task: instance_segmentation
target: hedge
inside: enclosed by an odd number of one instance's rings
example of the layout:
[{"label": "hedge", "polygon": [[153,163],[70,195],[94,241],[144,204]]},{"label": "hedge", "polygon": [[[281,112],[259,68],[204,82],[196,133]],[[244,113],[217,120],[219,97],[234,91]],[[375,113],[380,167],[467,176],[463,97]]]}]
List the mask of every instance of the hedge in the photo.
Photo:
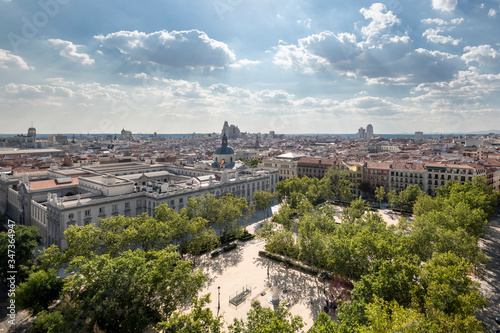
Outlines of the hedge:
[{"label": "hedge", "polygon": [[293,267],[303,271],[303,272],[308,273],[314,275],[318,274],[320,271],[318,268],[310,266],[304,264],[284,257],[280,255],[276,254],[266,251],[259,251],[259,255],[264,256],[273,260],[286,263]]},{"label": "hedge", "polygon": [[228,245],[223,248],[223,251],[226,252],[231,250],[237,247],[237,244],[235,243]]}]

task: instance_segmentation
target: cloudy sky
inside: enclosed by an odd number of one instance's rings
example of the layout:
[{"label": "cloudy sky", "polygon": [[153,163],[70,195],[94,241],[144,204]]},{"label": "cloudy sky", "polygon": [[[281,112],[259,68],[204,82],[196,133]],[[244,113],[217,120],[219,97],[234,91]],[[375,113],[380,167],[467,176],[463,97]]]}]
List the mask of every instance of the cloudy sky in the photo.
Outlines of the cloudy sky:
[{"label": "cloudy sky", "polygon": [[32,122],[39,133],[118,133],[123,127],[135,133],[203,133],[220,131],[224,120],[246,132],[309,133],[355,133],[359,127],[372,123],[375,133],[410,133],[416,131],[443,133],[497,130],[500,122],[500,0],[343,1],[333,0],[157,0],[143,1],[121,0],[0,0],[0,133],[25,133]]}]

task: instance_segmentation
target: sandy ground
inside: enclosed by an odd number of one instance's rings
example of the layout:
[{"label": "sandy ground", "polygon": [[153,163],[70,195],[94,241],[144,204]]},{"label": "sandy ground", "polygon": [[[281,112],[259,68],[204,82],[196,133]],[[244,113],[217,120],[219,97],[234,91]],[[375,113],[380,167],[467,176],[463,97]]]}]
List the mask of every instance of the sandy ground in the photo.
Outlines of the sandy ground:
[{"label": "sandy ground", "polygon": [[[239,242],[236,249],[212,258],[208,252],[197,259],[197,267],[202,268],[209,279],[205,284],[200,295],[211,293],[211,302],[210,307],[215,314],[220,313],[223,317],[226,325],[232,324],[234,318],[246,318],[246,313],[250,310],[252,301],[258,300],[264,307],[274,307],[268,300],[272,293],[271,284],[277,280],[279,294],[282,300],[290,304],[289,308],[292,314],[302,316],[305,325],[304,331],[309,330],[326,303],[327,298],[324,293],[325,284],[318,281],[317,277],[291,268],[287,268],[274,261],[258,255],[259,250],[264,250],[265,241],[255,239],[247,242]],[[236,307],[228,300],[246,288],[251,290],[245,301]],[[397,223],[399,216],[387,209],[378,211],[389,225]],[[259,228],[260,221],[256,221],[248,225],[247,230],[252,233]],[[337,214],[336,218],[339,222],[342,212],[342,207],[335,207]],[[274,214],[279,210],[279,205],[271,207]],[[220,309],[218,308],[220,299]]]}]

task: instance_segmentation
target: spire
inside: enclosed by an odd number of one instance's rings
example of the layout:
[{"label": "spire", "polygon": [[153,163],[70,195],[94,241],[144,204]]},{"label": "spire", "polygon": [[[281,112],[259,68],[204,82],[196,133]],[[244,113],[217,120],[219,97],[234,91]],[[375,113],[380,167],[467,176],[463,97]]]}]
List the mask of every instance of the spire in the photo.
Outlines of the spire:
[{"label": "spire", "polygon": [[224,133],[222,137],[222,147],[226,147],[228,146],[227,137],[225,133]]}]

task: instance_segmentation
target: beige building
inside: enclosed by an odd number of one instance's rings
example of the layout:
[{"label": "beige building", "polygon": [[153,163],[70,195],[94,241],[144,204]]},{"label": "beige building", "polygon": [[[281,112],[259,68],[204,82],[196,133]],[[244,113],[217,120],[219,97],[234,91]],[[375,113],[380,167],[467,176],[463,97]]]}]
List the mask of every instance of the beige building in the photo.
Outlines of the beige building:
[{"label": "beige building", "polygon": [[263,168],[270,169],[274,169],[278,170],[279,174],[279,179],[281,180],[290,178],[295,176],[299,176],[298,173],[298,161],[305,156],[301,155],[292,153],[286,153],[277,156],[273,158],[263,160]]}]

